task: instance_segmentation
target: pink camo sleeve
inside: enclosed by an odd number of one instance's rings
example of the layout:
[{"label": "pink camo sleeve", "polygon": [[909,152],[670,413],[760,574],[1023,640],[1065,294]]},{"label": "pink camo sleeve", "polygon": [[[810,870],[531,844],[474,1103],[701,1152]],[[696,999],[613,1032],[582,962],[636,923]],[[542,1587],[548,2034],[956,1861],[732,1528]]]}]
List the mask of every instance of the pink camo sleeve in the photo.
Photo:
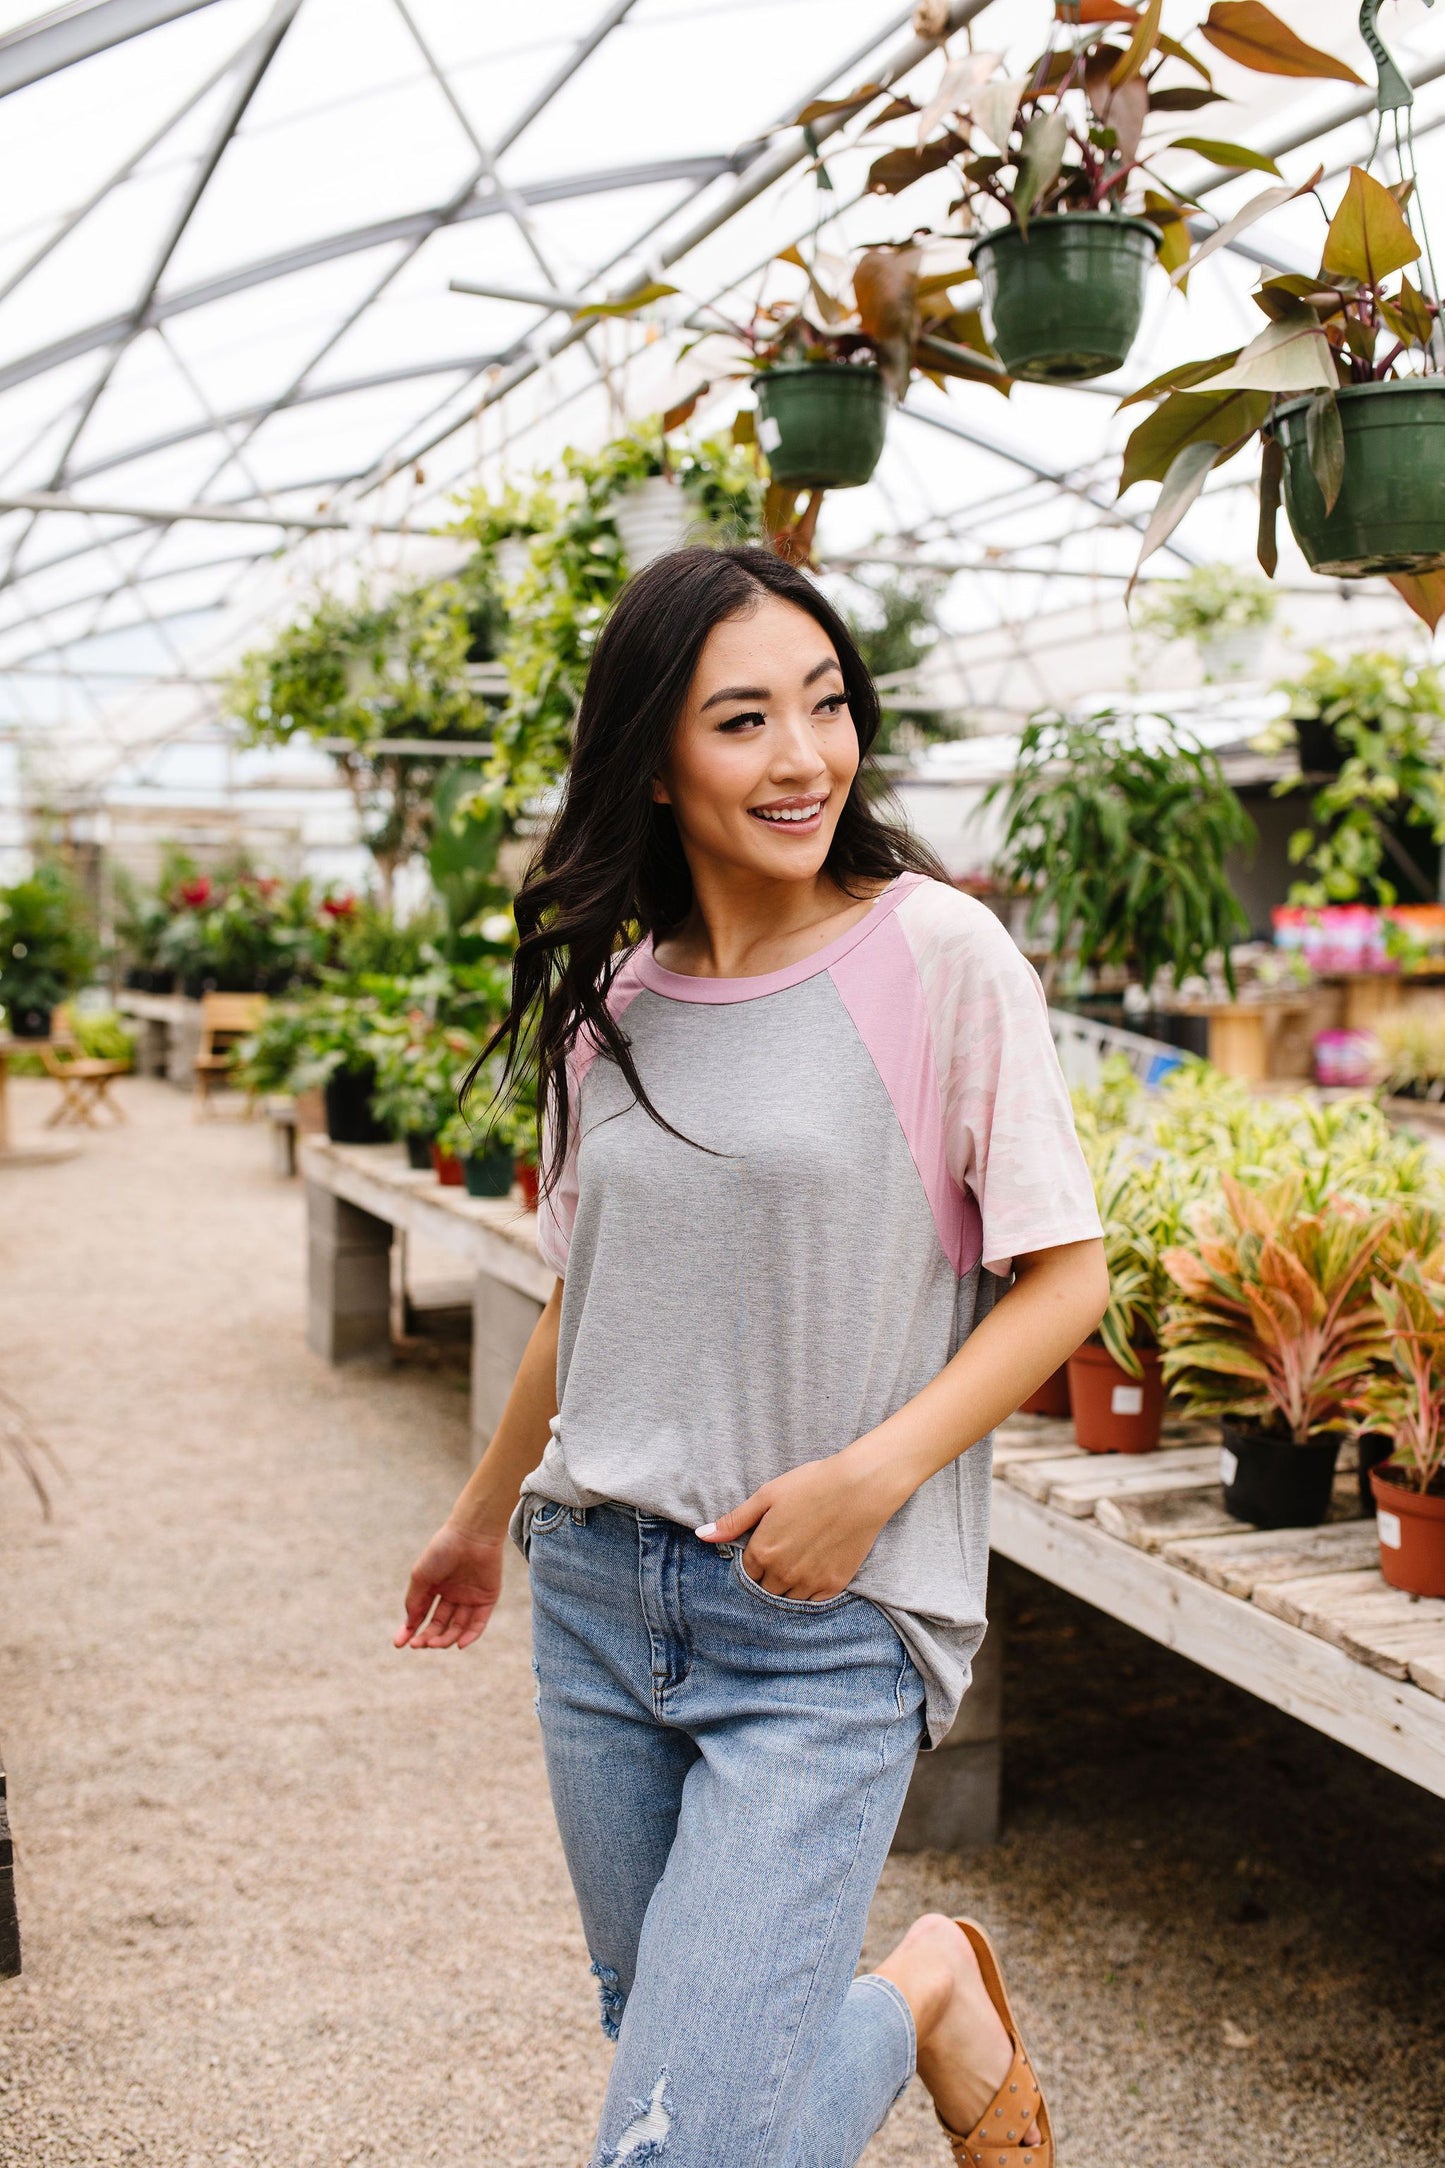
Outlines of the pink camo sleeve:
[{"label": "pink camo sleeve", "polygon": [[1002,924],[984,904],[936,881],[920,881],[903,899],[896,916],[913,955],[928,1015],[943,1111],[945,1151],[952,1180],[976,1199],[982,1222],[982,1262],[992,1273],[1007,1275],[1015,1257],[1101,1234],[1093,1186],[1075,1134],[1071,1105],[1051,1034],[1042,985]]}]

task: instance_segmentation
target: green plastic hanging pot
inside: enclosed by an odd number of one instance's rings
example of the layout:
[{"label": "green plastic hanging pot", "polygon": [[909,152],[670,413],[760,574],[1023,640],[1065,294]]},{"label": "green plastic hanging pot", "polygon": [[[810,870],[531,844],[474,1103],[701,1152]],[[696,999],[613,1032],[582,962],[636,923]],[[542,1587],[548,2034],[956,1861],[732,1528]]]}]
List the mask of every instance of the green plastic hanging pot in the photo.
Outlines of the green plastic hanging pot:
[{"label": "green plastic hanging pot", "polygon": [[1307,397],[1289,400],[1276,410],[1273,424],[1284,452],[1283,496],[1291,527],[1309,566],[1322,574],[1350,578],[1379,574],[1415,574],[1445,568],[1445,377],[1438,376],[1343,387],[1337,394],[1344,441],[1344,478],[1335,506],[1328,513],[1307,454]]},{"label": "green plastic hanging pot", "polygon": [[971,256],[983,287],[995,347],[1010,375],[1029,381],[1066,384],[1107,374],[1124,365],[1142,319],[1147,272],[1156,259],[1161,234],[1149,220],[1102,213],[1050,214],[1031,221],[1026,231],[1011,224],[976,241]]},{"label": "green plastic hanging pot", "polygon": [[758,441],[768,460],[772,481],[797,488],[836,489],[861,486],[870,480],[881,455],[887,427],[888,396],[880,370],[869,364],[787,363],[759,372],[753,379],[758,401]]}]

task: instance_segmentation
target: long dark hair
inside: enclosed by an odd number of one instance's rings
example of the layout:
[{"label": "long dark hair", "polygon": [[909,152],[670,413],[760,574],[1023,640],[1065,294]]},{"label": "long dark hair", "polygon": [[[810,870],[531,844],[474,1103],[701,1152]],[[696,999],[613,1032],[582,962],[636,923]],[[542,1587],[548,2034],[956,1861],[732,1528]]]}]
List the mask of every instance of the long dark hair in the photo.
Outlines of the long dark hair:
[{"label": "long dark hair", "polygon": [[559,808],[514,900],[518,932],[510,1010],[486,1051],[506,1043],[506,1078],[535,1055],[539,1106],[551,1113],[545,1181],[550,1188],[564,1161],[571,1118],[565,1058],[581,1033],[615,1061],[640,1106],[664,1129],[679,1135],[651,1103],[633,1062],[628,1039],[608,1011],[607,992],[629,946],[650,934],[662,939],[684,923],[693,905],[692,879],[670,808],[654,801],[651,785],[665,759],[705,642],[718,622],[750,614],[767,595],[793,604],[813,617],[831,642],[842,671],[863,762],[839,816],[824,870],[850,896],[910,870],[945,879],[935,856],[903,827],[876,810],[881,787],[867,760],[881,723],[876,690],[847,625],[807,576],[758,544],[726,548],[690,547],[661,557],[628,582],[597,639],[576,723],[572,755]]}]

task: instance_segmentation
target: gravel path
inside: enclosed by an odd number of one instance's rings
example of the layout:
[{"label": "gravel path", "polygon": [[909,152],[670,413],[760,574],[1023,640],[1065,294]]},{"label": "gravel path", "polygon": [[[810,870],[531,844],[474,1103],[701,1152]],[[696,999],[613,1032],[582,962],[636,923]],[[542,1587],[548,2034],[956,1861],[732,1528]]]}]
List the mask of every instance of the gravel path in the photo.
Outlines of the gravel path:
[{"label": "gravel path", "polygon": [[[44,1526],[12,1472],[0,1476],[0,1730],[14,1803],[26,1974],[0,1986],[0,2161],[7,2168],[336,2168],[352,2162],[397,2168],[580,2168],[608,2059],[545,1793],[533,1718],[521,1573],[483,1647],[464,1660],[397,1657],[388,1646],[405,1564],[449,1503],[465,1466],[464,1381],[450,1369],[328,1373],[303,1346],[301,1196],[270,1176],[264,1132],[234,1121],[200,1125],[164,1085],[124,1086],[132,1127],[93,1138],[65,1165],[0,1172],[0,1379],[25,1401],[65,1464],[54,1524]],[[874,1911],[873,1955],[923,1907],[978,1910],[1000,1933],[1056,2104],[1062,2168],[1435,2166],[1445,2150],[1445,1808],[1022,1575],[1006,1574],[995,1592],[1009,1623],[1009,1835],[991,1854],[892,1863]],[[915,2087],[867,2155],[867,2168],[943,2168],[940,2142]],[[49,1104],[47,1086],[15,1087],[21,1126]]]}]

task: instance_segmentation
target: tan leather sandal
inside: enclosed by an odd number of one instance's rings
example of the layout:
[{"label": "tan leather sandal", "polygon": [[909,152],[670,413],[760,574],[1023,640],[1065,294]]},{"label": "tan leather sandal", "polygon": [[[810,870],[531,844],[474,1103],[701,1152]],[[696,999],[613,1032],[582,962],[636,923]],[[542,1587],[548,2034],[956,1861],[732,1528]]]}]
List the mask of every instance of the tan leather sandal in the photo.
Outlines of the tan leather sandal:
[{"label": "tan leather sandal", "polygon": [[[1013,2058],[1006,2076],[972,2131],[963,2136],[939,2120],[959,2168],[1055,2168],[1054,2142],[1048,2110],[1013,2017],[996,1952],[987,1932],[975,1922],[961,1917],[954,1922],[968,1939],[978,1960],[984,1985],[1013,2045]],[[1040,2133],[1038,2144],[1024,2145],[1023,2133],[1036,2122]]]}]

